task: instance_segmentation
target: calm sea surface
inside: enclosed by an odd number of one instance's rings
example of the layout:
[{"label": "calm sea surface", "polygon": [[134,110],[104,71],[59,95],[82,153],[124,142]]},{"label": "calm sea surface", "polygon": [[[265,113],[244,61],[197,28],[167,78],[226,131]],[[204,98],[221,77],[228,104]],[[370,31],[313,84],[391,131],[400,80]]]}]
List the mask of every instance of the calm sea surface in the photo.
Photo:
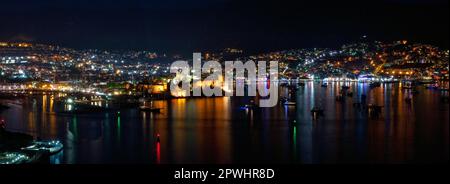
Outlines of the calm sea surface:
[{"label": "calm sea surface", "polygon": [[[297,106],[285,106],[280,103],[276,107],[250,110],[240,108],[249,102],[249,97],[232,97],[185,99],[174,99],[154,102],[155,106],[163,108],[161,114],[141,112],[137,109],[124,109],[116,112],[94,113],[71,115],[55,114],[62,105],[57,103],[52,95],[27,97],[8,104],[12,107],[4,111],[0,115],[7,123],[7,130],[26,133],[41,139],[60,139],[65,146],[60,163],[223,163],[440,163],[449,161],[449,104],[442,101],[441,97],[449,93],[418,87],[419,94],[413,95],[407,90],[401,89],[400,84],[382,84],[380,88],[370,89],[368,84],[356,83],[348,83],[354,93],[353,97],[346,97],[345,102],[337,102],[334,97],[339,94],[342,83],[330,83],[328,88],[324,88],[318,83],[310,82],[296,91]],[[353,103],[360,101],[362,93],[368,96],[366,102],[383,106],[380,118],[368,117],[367,112],[354,107]],[[313,121],[310,110],[315,106],[324,108],[324,116]],[[407,104],[404,99],[408,96],[412,97],[412,102]],[[281,95],[287,95],[286,89],[280,89]],[[160,135],[160,142],[155,141]]]}]

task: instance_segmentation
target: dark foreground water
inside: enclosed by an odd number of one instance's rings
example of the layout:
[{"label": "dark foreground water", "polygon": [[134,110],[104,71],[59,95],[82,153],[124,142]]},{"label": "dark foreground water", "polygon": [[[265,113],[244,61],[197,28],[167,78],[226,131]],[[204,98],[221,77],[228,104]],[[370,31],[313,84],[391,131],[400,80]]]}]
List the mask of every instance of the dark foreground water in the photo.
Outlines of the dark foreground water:
[{"label": "dark foreground water", "polygon": [[[178,99],[155,102],[155,106],[164,108],[161,114],[140,112],[136,109],[125,109],[120,112],[71,115],[63,115],[53,112],[59,108],[51,95],[26,98],[10,104],[11,108],[2,112],[0,116],[6,120],[8,130],[27,133],[42,139],[60,139],[65,145],[61,163],[287,163],[440,163],[449,161],[449,104],[441,101],[441,95],[449,95],[436,90],[428,90],[419,86],[419,94],[412,96],[413,101],[410,105],[404,101],[405,97],[411,94],[406,90],[402,90],[398,84],[383,84],[380,88],[370,89],[368,84],[350,83],[351,89],[354,93],[353,97],[346,97],[346,103],[336,102],[335,97],[339,92],[341,83],[330,84],[327,88],[323,88],[317,83],[310,82],[297,91],[297,107],[288,107],[280,104],[273,108],[254,110],[244,110],[240,107],[249,101],[244,98],[226,98]],[[358,102],[361,94],[367,94],[367,102],[384,106],[381,116],[375,119],[368,117],[367,112],[359,110],[353,106],[353,102]],[[314,106],[322,106],[325,111],[325,116],[313,121],[310,111]],[[155,140],[160,134],[160,144]]]}]

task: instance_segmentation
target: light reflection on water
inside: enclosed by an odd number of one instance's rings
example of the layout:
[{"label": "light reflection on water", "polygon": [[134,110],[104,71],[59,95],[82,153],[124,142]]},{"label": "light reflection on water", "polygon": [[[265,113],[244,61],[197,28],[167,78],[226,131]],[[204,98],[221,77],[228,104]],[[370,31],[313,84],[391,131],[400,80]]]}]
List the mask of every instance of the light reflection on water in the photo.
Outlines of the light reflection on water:
[{"label": "light reflection on water", "polygon": [[[64,105],[56,103],[52,95],[29,97],[24,100],[22,105],[15,104],[0,114],[5,119],[9,130],[28,133],[42,139],[61,139],[65,145],[62,163],[387,163],[448,162],[449,132],[449,112],[448,103],[440,102],[442,92],[420,88],[418,95],[412,95],[395,84],[384,84],[380,87],[371,90],[367,84],[353,83],[346,83],[354,93],[353,97],[347,97],[344,103],[336,102],[335,96],[339,94],[342,83],[330,83],[328,88],[321,87],[319,83],[310,82],[304,87],[300,87],[296,92],[298,107],[279,105],[273,108],[250,110],[242,110],[240,107],[249,102],[248,97],[236,97],[185,99],[174,99],[166,101],[154,101],[154,107],[164,108],[160,114],[141,112],[136,109],[124,109],[119,112],[64,115],[54,113],[56,108],[64,108]],[[362,94],[367,95],[367,102],[383,106],[381,117],[377,119],[369,118],[366,112],[356,109],[352,104],[360,101]],[[313,121],[310,111],[315,106],[321,106],[325,111],[325,116]],[[413,103],[409,104],[404,100],[407,95],[413,98]],[[282,88],[280,94],[287,95],[286,89]],[[157,140],[158,134],[160,138],[159,146]]]}]

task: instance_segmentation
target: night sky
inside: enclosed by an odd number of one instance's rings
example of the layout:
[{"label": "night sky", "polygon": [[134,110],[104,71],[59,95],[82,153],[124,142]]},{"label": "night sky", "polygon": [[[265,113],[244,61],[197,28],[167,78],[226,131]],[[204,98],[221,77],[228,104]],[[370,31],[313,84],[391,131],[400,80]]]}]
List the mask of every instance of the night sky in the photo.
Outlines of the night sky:
[{"label": "night sky", "polygon": [[449,8],[447,0],[414,0],[342,1],[338,2],[318,0],[309,2],[289,1],[283,0],[273,1],[251,0],[247,1],[237,0],[166,0],[162,1],[142,0],[12,0],[0,2],[0,41],[28,41],[54,44],[81,49],[93,48],[106,49],[117,49],[152,50],[173,53],[189,53],[195,51],[212,50],[227,47],[238,47],[250,52],[260,52],[293,48],[336,47],[342,44],[358,41],[364,34],[370,39],[384,41],[406,39],[418,42],[433,44],[448,49],[449,31]]}]

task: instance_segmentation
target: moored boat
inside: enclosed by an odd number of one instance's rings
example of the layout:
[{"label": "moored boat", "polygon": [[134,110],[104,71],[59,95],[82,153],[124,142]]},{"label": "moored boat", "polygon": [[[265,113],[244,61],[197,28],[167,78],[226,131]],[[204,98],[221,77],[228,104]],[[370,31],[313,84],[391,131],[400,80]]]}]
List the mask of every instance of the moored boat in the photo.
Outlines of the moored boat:
[{"label": "moored boat", "polygon": [[311,110],[311,114],[313,118],[314,119],[318,119],[319,116],[323,116],[324,112],[325,111],[321,108],[316,106]]},{"label": "moored boat", "polygon": [[148,106],[142,105],[144,106],[140,106],[139,109],[140,111],[153,112],[161,112],[161,108],[156,108],[149,106]]},{"label": "moored boat", "polygon": [[289,106],[295,106],[296,104],[296,102],[294,101],[286,101],[285,100],[284,105]]},{"label": "moored boat", "polygon": [[157,108],[153,106],[153,101],[150,101],[142,100],[141,104],[143,104],[139,106],[139,110],[142,111],[149,112],[153,112],[157,113],[161,112],[162,108]]},{"label": "moored boat", "polygon": [[0,165],[5,164],[20,164],[27,163],[30,159],[26,154],[14,152],[2,152],[4,153],[0,153]]},{"label": "moored boat", "polygon": [[351,88],[349,86],[345,86],[345,85],[340,88],[343,90],[347,90]]},{"label": "moored boat", "polygon": [[379,82],[372,82],[368,85],[372,88],[380,87],[381,85],[381,83]]}]

